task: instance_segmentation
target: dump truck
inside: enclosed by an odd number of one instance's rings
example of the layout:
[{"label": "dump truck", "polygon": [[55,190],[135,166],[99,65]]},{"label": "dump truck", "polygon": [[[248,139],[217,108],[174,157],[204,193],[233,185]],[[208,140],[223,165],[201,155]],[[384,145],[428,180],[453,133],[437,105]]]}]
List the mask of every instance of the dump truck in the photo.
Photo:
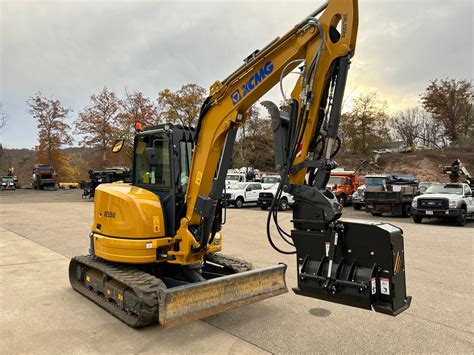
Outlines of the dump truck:
[{"label": "dump truck", "polygon": [[360,210],[366,205],[365,198],[365,192],[367,187],[372,190],[375,188],[376,190],[384,187],[386,183],[387,179],[389,179],[389,175],[385,174],[371,174],[369,175],[365,175],[363,179],[363,184],[359,186],[353,194],[351,199],[352,205],[355,210]]},{"label": "dump truck", "polygon": [[364,198],[366,205],[366,212],[370,213],[374,216],[380,216],[385,213],[398,216],[409,217],[411,216],[412,202],[415,197],[420,194],[418,186],[418,181],[415,176],[403,174],[387,174],[382,186],[366,186],[366,189]]},{"label": "dump truck", "polygon": [[57,190],[58,184],[56,177],[56,173],[54,169],[51,164],[36,164],[33,170],[32,179],[32,186],[34,189],[45,190]]},{"label": "dump truck", "polygon": [[363,179],[360,178],[354,171],[338,170],[332,171],[327,186],[336,196],[339,201],[343,206],[349,203],[352,203],[352,197],[353,193],[357,191],[358,187],[363,183]]}]

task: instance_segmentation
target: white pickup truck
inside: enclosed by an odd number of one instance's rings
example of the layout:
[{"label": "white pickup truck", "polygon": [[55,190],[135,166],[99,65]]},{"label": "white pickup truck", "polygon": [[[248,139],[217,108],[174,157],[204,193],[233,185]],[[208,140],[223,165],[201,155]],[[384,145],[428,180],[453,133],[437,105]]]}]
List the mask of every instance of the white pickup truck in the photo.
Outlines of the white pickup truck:
[{"label": "white pickup truck", "polygon": [[227,189],[231,187],[233,184],[241,182],[246,182],[246,176],[245,174],[237,173],[230,173],[228,172],[226,176],[225,183],[225,185]]},{"label": "white pickup truck", "polygon": [[[257,203],[259,207],[263,210],[267,210],[271,206],[272,202],[277,190],[279,183],[276,183],[269,188],[264,190],[259,193],[258,201]],[[286,210],[294,204],[293,196],[283,191],[279,203],[278,209],[282,211]]]},{"label": "white pickup truck", "polygon": [[272,187],[275,184],[280,182],[281,181],[281,177],[278,175],[270,175],[262,178],[261,183],[264,189],[268,189]]},{"label": "white pickup truck", "polygon": [[232,205],[237,208],[241,208],[245,203],[257,203],[258,198],[260,193],[263,189],[262,184],[254,182],[237,182],[231,186],[225,191],[224,200],[227,205]]},{"label": "white pickup truck", "polygon": [[437,184],[429,186],[424,194],[414,198],[412,202],[412,217],[415,223],[421,223],[424,218],[442,218],[454,220],[458,226],[464,226],[466,222],[467,217],[474,217],[474,203],[470,186],[466,183],[451,183],[447,184]]}]

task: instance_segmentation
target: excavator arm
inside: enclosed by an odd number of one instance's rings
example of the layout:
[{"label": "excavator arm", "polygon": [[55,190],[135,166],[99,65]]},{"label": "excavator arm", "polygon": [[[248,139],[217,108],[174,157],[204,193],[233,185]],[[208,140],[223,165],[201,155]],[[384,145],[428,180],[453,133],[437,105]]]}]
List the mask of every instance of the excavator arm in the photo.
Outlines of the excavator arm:
[{"label": "excavator arm", "polygon": [[[245,64],[223,81],[218,81],[211,86],[210,95],[203,105],[198,125],[187,193],[187,211],[175,238],[180,242],[180,251],[170,253],[176,257],[176,263],[190,263],[198,261],[205,251],[209,240],[216,231],[211,229],[216,225],[214,220],[217,206],[222,197],[225,177],[230,161],[233,146],[238,128],[245,124],[249,108],[267,92],[298,66],[301,66],[301,73],[291,94],[291,103],[295,117],[293,124],[296,133],[301,134],[298,138],[298,151],[293,149],[293,157],[285,163],[288,168],[292,164],[297,165],[303,162],[311,146],[321,129],[321,122],[327,112],[329,83],[335,76],[340,75],[338,96],[332,101],[332,113],[339,118],[349,59],[354,54],[358,23],[358,13],[357,0],[339,0],[326,3],[281,38],[277,38],[260,51],[256,51],[245,60]],[[303,185],[306,172],[306,168],[290,171],[287,178],[294,184]]]},{"label": "excavator arm", "polygon": [[[174,240],[180,247],[169,252],[173,263],[186,264],[199,263],[207,252],[218,251],[212,241],[221,228],[220,214],[226,173],[229,167],[237,131],[247,121],[249,108],[269,90],[297,67],[301,71],[290,98],[285,101],[290,107],[289,114],[282,113],[274,103],[264,102],[270,113],[275,143],[275,168],[281,176],[281,183],[274,197],[267,221],[267,238],[274,249],[285,254],[296,254],[298,266],[298,287],[294,288],[295,293],[389,314],[396,315],[409,307],[412,297],[406,297],[403,240],[402,231],[397,227],[383,223],[367,225],[359,223],[340,221],[342,207],[326,186],[330,173],[338,165],[333,159],[339,148],[338,129],[350,60],[355,51],[358,23],[358,0],[331,0],[295,26],[291,31],[246,58],[244,65],[223,81],[214,83],[202,107],[196,134],[190,177],[186,195],[186,215],[182,219]],[[293,213],[293,231],[287,232],[278,224],[277,209],[282,191],[292,194],[295,201]],[[270,224],[272,219],[281,238],[296,250],[286,251],[277,246],[272,239]]]}]

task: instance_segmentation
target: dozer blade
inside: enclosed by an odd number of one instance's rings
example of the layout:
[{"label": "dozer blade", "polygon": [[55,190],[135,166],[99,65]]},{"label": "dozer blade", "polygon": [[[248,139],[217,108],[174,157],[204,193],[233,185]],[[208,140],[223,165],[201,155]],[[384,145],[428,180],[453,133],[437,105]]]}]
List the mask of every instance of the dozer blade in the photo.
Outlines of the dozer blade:
[{"label": "dozer blade", "polygon": [[234,308],[288,292],[285,280],[286,265],[280,264],[271,267],[234,274],[200,282],[168,289],[161,290],[159,300],[159,323],[167,328],[222,312]]}]

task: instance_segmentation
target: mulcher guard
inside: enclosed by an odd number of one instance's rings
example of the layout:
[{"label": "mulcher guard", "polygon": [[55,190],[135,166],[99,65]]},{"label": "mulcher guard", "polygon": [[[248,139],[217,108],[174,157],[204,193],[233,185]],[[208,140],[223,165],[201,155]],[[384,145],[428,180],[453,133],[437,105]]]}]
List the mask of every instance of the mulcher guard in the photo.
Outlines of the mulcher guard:
[{"label": "mulcher guard", "polygon": [[299,229],[292,231],[292,236],[297,252],[298,274],[298,286],[293,290],[296,294],[361,308],[395,316],[409,308],[411,299],[406,293],[404,252],[402,231],[393,225],[385,223],[373,224],[368,224],[349,222],[338,222],[332,230],[322,231],[303,229],[304,222],[295,221],[295,225],[301,224]]}]

